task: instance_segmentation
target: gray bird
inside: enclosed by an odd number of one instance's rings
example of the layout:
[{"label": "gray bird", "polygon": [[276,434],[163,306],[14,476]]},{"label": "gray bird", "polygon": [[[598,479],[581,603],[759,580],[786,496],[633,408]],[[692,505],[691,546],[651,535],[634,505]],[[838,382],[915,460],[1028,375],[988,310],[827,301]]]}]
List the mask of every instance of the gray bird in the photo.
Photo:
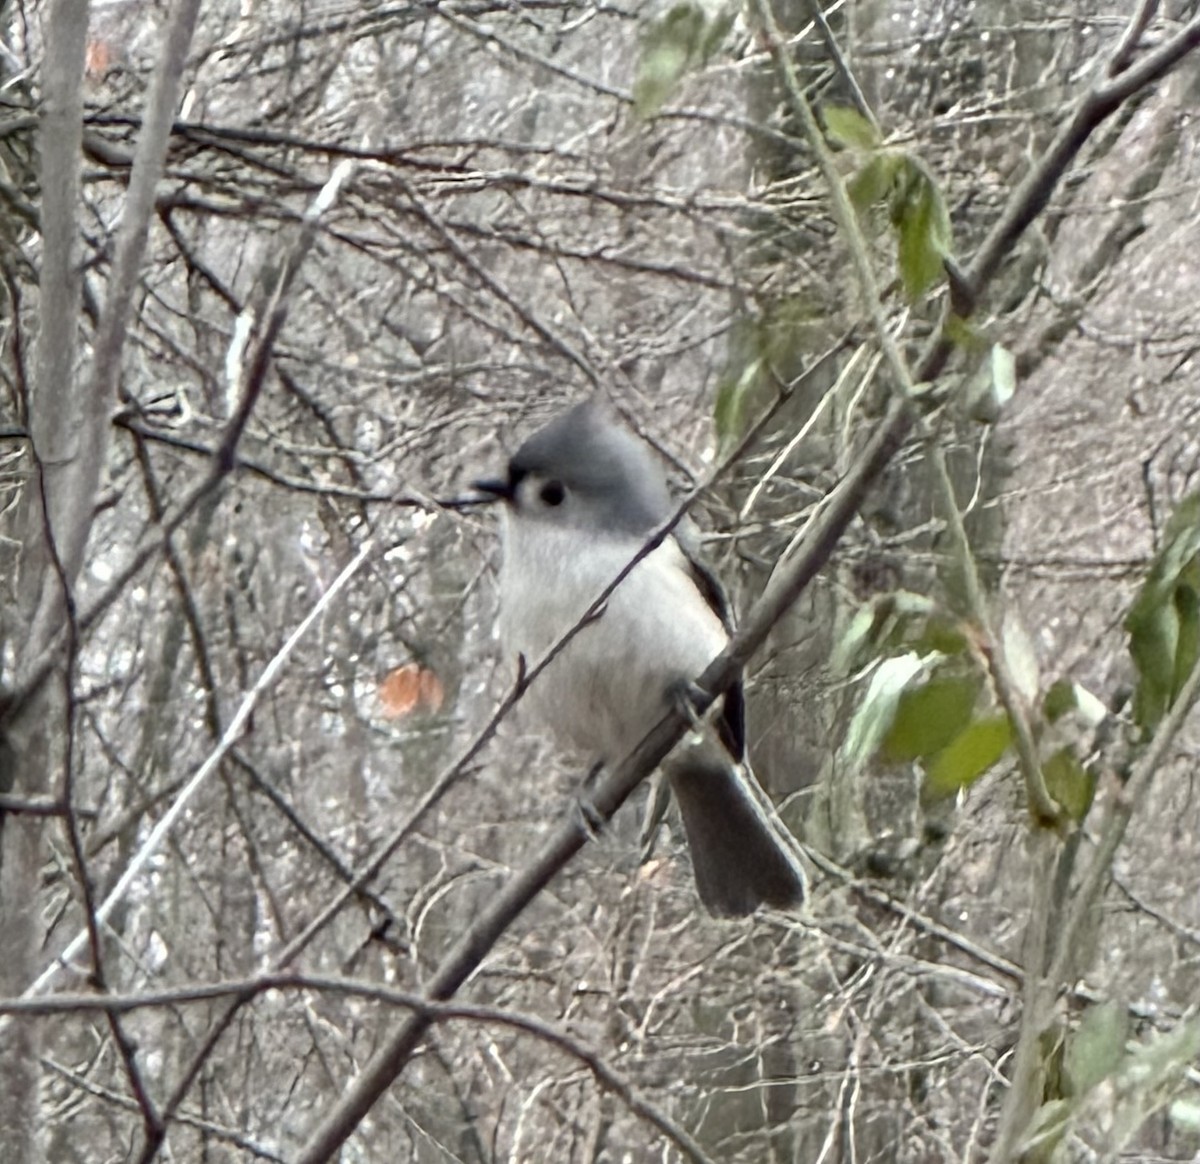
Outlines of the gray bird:
[{"label": "gray bird", "polygon": [[[602,399],[594,398],[573,407],[526,440],[511,459],[504,479],[475,482],[478,490],[504,503],[503,562],[500,574],[500,632],[505,651],[538,662],[621,572],[673,510],[664,473],[647,446],[616,420]],[[685,534],[673,534],[640,561],[607,600],[600,617],[582,629],[528,689],[526,704],[561,740],[600,762],[616,763],[629,753],[729,642],[729,609],[715,576],[697,560]],[[725,693],[714,732],[694,733],[662,764],[681,813],[700,898],[709,911],[719,916],[745,916],[762,904],[784,908],[798,906],[804,898],[804,874],[738,769],[744,757],[743,699],[740,681]]]}]

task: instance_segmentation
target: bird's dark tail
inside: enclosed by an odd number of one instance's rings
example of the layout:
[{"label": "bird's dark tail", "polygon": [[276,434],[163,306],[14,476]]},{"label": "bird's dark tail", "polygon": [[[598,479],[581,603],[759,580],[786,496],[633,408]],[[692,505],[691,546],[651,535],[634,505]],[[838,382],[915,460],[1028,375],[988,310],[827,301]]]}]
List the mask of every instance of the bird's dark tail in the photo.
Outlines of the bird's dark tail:
[{"label": "bird's dark tail", "polygon": [[726,755],[710,744],[690,747],[668,761],[665,767],[681,813],[699,895],[706,908],[716,916],[739,917],[748,915],[761,905],[783,909],[796,908],[804,901],[806,885],[803,871],[797,859],[787,849],[755,796]]}]

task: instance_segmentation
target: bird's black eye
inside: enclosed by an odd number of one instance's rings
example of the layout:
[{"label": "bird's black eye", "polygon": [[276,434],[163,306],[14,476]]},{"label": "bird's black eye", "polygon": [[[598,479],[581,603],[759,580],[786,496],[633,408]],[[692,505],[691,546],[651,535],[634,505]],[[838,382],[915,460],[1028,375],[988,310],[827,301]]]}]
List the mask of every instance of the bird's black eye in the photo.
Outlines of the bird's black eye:
[{"label": "bird's black eye", "polygon": [[563,484],[557,480],[551,480],[543,484],[540,490],[540,497],[544,504],[551,507],[558,507],[565,499],[566,493]]}]

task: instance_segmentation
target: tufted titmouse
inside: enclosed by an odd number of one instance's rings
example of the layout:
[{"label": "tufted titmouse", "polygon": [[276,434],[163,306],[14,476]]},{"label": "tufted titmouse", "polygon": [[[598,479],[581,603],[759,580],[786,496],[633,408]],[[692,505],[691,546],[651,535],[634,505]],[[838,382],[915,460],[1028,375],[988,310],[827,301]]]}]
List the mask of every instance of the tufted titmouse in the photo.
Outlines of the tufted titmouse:
[{"label": "tufted titmouse", "polygon": [[[586,609],[644,547],[649,534],[669,517],[673,509],[664,474],[646,445],[620,424],[598,397],[570,409],[525,441],[510,460],[505,479],[475,482],[477,489],[504,504],[500,629],[505,649],[535,663],[582,617]],[[692,551],[686,533],[675,532],[641,560],[609,597],[599,617],[580,631],[529,688],[526,698],[535,713],[563,740],[602,762],[617,762],[629,753],[728,643],[729,613],[719,583]],[[681,812],[701,901],[714,915],[745,916],[761,904],[787,908],[803,901],[804,875],[737,768],[745,750],[741,683],[725,693],[717,722],[718,742],[709,731],[680,744],[663,765]]]}]

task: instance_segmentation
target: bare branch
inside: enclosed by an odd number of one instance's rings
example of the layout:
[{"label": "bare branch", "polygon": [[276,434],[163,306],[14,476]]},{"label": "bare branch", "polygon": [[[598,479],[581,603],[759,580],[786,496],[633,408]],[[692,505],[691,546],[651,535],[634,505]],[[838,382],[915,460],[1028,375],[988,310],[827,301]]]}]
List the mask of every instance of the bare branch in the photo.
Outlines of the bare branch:
[{"label": "bare branch", "polygon": [[[251,689],[247,692],[220,741],[173,801],[122,873],[116,884],[93,914],[97,922],[105,921],[141,873],[195,795],[238,741],[258,702],[278,679],[295,648],[316,623],[374,550],[374,544],[368,540],[329,587],[268,663]],[[75,935],[56,959],[26,990],[26,996],[37,995],[48,988],[87,942],[87,931]]]},{"label": "bare branch", "polygon": [[355,979],[313,975],[269,974],[256,977],[133,995],[60,995],[45,999],[0,1000],[0,1015],[26,1016],[97,1012],[113,1016],[138,1010],[225,999],[249,1000],[269,991],[306,991],[337,994],[378,1001],[419,1013],[427,1023],[461,1021],[506,1027],[529,1035],[556,1048],[585,1065],[601,1086],[614,1094],[636,1114],[649,1123],[697,1164],[709,1164],[711,1158],[685,1129],[644,1096],[600,1054],[561,1029],[538,1018],[495,1007],[433,1002],[421,995]]},{"label": "bare branch", "polygon": [[1093,132],[1127,100],[1139,90],[1160,80],[1200,43],[1200,17],[1196,17],[1167,41],[1108,81],[1099,81],[1085,93],[1065,120],[1050,145],[1025,177],[969,264],[966,276],[977,295],[991,279],[1017,240],[1046,205],[1052,193]]}]

